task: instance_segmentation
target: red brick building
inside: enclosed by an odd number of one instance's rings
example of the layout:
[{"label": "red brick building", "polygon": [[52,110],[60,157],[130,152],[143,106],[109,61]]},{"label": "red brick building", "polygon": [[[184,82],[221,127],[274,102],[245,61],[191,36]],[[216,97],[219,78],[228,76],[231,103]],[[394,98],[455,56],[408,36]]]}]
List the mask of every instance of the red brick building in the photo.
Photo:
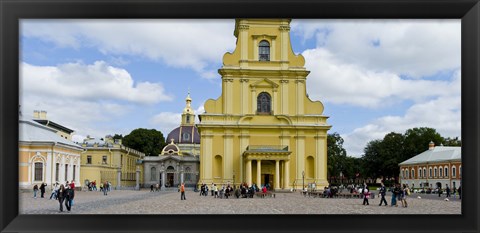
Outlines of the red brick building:
[{"label": "red brick building", "polygon": [[447,185],[452,188],[454,187],[458,188],[461,184],[462,169],[461,152],[461,147],[435,146],[433,142],[431,142],[428,150],[403,162],[399,164],[400,168],[400,184],[407,184],[411,187],[418,188],[430,188],[434,189],[439,187],[444,189]]}]

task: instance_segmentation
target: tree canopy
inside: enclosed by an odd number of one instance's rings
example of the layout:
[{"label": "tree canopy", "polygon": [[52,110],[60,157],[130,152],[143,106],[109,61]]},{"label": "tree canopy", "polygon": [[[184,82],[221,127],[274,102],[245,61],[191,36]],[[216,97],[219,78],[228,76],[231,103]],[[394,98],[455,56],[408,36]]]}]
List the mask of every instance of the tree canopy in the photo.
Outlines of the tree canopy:
[{"label": "tree canopy", "polygon": [[[146,156],[156,156],[161,153],[162,149],[166,145],[164,136],[161,132],[154,129],[149,129],[139,128],[134,130],[127,135],[123,137],[122,144],[126,146],[139,151],[145,153]],[[122,135],[117,135],[120,136]]]}]

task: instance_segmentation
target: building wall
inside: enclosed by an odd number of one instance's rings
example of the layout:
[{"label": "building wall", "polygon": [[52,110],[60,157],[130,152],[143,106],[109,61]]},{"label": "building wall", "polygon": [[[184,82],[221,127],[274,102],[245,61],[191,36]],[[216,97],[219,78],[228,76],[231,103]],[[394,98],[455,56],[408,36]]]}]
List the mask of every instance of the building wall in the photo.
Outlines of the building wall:
[{"label": "building wall", "polygon": [[[121,145],[115,144],[110,148],[96,145],[88,146],[85,143],[81,146],[86,149],[81,155],[81,165],[82,175],[80,178],[83,185],[86,180],[92,181],[96,180],[98,184],[101,182],[109,181],[115,187],[119,186],[124,187],[136,187],[136,175],[137,167],[140,171],[140,185],[143,185],[143,164],[137,164],[137,161],[143,158],[144,154],[142,153]],[[118,182],[118,171],[121,171],[121,176],[120,185]],[[92,156],[91,164],[87,163],[88,156]],[[106,162],[103,161],[103,156],[106,156]]]},{"label": "building wall", "polygon": [[[19,142],[19,188],[24,189],[30,189],[36,184],[40,184],[43,182],[50,186],[57,181],[63,183],[74,180],[76,184],[79,184],[81,179],[80,157],[81,149],[62,145],[63,144],[49,143],[29,143]],[[35,163],[42,163],[43,167],[42,180],[34,180],[35,167]],[[56,175],[57,173],[56,164],[59,163],[58,180]],[[65,174],[65,165],[67,167],[67,171]]]},{"label": "building wall", "polygon": [[[414,183],[416,188],[420,188],[420,184],[428,183],[430,188],[436,188],[436,183],[439,182],[442,184],[442,188],[446,188],[445,184],[449,184],[449,187],[453,187],[455,181],[455,187],[459,187],[461,183],[461,168],[462,164],[461,161],[442,161],[434,163],[427,163],[404,166],[400,166],[400,182],[410,185]],[[445,168],[449,169],[448,170],[448,174],[445,174]],[[425,168],[426,174],[422,172]],[[440,167],[443,170],[440,173]],[[414,174],[412,174],[412,169],[414,170]],[[421,173],[419,173],[419,169],[421,169]],[[430,173],[430,168],[432,172]],[[435,169],[437,170],[435,174]],[[455,167],[455,170],[452,169]]]},{"label": "building wall", "polygon": [[[247,146],[260,145],[288,146],[290,153],[288,164],[283,161],[280,169],[281,179],[288,179],[287,182],[282,182],[279,188],[290,189],[294,184],[299,185],[302,181],[302,173],[307,167],[307,157],[312,156],[314,165],[309,166],[314,168],[312,177],[306,179],[305,182],[315,182],[322,187],[328,185],[327,178],[327,158],[326,145],[327,131],[332,127],[326,123],[327,117],[322,115],[324,107],[320,101],[311,101],[306,95],[306,77],[309,72],[305,70],[303,56],[294,54],[291,48],[289,36],[289,20],[243,20],[237,20],[235,31],[237,38],[237,47],[233,53],[226,53],[223,60],[224,66],[218,71],[222,76],[222,95],[216,100],[210,99],[205,102],[205,113],[200,115],[201,122],[197,126],[201,135],[200,159],[201,163],[200,182],[209,183],[224,183],[231,182],[234,175],[236,184],[247,181],[246,161],[243,156]],[[263,115],[257,114],[257,96],[263,92],[269,93],[271,100],[271,115]],[[262,40],[268,40],[271,46],[270,53],[271,60],[267,62],[258,61],[258,43]],[[257,173],[255,161],[253,161],[252,168],[253,184]],[[221,167],[219,167],[216,158],[221,158]],[[270,162],[265,162],[267,171]],[[261,173],[265,174],[263,166]],[[220,175],[213,173],[221,171]],[[268,156],[263,158],[268,161]],[[284,166],[288,166],[288,171]]]}]

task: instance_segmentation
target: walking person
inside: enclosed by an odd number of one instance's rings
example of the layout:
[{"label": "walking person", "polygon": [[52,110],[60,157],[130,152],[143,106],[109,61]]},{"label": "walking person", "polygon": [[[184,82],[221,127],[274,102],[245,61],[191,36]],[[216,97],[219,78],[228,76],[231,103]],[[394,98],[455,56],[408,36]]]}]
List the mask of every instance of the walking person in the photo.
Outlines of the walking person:
[{"label": "walking person", "polygon": [[104,195],[108,195],[107,191],[108,193],[108,182],[105,182],[104,184],[103,191]]},{"label": "walking person", "polygon": [[181,196],[181,200],[186,200],[185,193],[185,186],[183,182],[180,187]]},{"label": "walking person", "polygon": [[58,190],[57,198],[59,202],[60,208],[59,210],[62,212],[63,212],[63,203],[65,199],[65,188],[63,184],[61,184]]},{"label": "walking person", "polygon": [[363,197],[364,197],[363,201],[363,205],[369,205],[369,201],[368,200],[370,197],[370,193],[368,188],[365,184],[365,186],[362,191],[363,191]]},{"label": "walking person", "polygon": [[58,195],[59,185],[57,181],[53,186],[52,194],[51,195],[49,199],[51,200],[54,196],[55,199],[57,199]]},{"label": "walking person", "polygon": [[70,188],[72,187],[67,187],[65,190],[65,205],[67,209],[67,211],[71,211],[71,206],[73,205],[74,193],[74,189]]},{"label": "walking person", "polygon": [[211,188],[211,196],[214,196],[215,185],[216,184],[212,183]]},{"label": "walking person", "polygon": [[383,183],[381,183],[381,187],[379,193],[380,191],[381,200],[379,206],[383,205],[381,204],[384,203],[385,203],[385,206],[388,206],[387,202],[385,198],[386,192],[386,188]]},{"label": "walking person", "polygon": [[46,184],[42,182],[42,183],[39,189],[40,189],[41,193],[41,198],[44,198]]},{"label": "walking person", "polygon": [[214,191],[213,189],[214,193],[214,198],[220,197],[218,195],[218,186],[217,188],[216,184],[214,184]]},{"label": "walking person", "polygon": [[450,197],[450,193],[451,191],[447,183],[446,185],[446,196],[447,198]]},{"label": "walking person", "polygon": [[403,189],[402,187],[401,195],[402,207],[406,208],[408,207],[407,198],[408,194],[409,196],[409,191],[408,187],[404,184],[403,185]]},{"label": "walking person", "polygon": [[394,186],[390,188],[391,193],[392,193],[391,204],[392,208],[394,206],[398,206],[397,205],[396,199],[397,201],[396,192],[396,187],[394,184]]},{"label": "walking person", "polygon": [[34,196],[32,197],[37,198],[37,193],[39,189],[37,184],[36,183],[33,187],[33,190]]}]

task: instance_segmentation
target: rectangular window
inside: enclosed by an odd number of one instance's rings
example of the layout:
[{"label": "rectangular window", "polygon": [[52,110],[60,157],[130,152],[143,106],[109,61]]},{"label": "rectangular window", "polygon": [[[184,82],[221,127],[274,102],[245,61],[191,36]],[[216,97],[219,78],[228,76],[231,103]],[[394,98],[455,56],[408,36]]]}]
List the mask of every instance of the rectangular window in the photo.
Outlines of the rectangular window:
[{"label": "rectangular window", "polygon": [[102,156],[102,164],[107,164],[107,156]]},{"label": "rectangular window", "polygon": [[92,164],[92,156],[87,156],[87,164]]},{"label": "rectangular window", "polygon": [[76,170],[76,165],[73,165],[73,174],[72,179],[75,180]]},{"label": "rectangular window", "polygon": [[68,181],[68,164],[65,164],[65,181]]},{"label": "rectangular window", "polygon": [[43,181],[43,163],[35,163],[35,167],[34,178],[35,181]]},{"label": "rectangular window", "polygon": [[58,181],[59,181],[59,171],[60,167],[59,169],[59,163],[56,163],[56,167],[55,180]]}]

